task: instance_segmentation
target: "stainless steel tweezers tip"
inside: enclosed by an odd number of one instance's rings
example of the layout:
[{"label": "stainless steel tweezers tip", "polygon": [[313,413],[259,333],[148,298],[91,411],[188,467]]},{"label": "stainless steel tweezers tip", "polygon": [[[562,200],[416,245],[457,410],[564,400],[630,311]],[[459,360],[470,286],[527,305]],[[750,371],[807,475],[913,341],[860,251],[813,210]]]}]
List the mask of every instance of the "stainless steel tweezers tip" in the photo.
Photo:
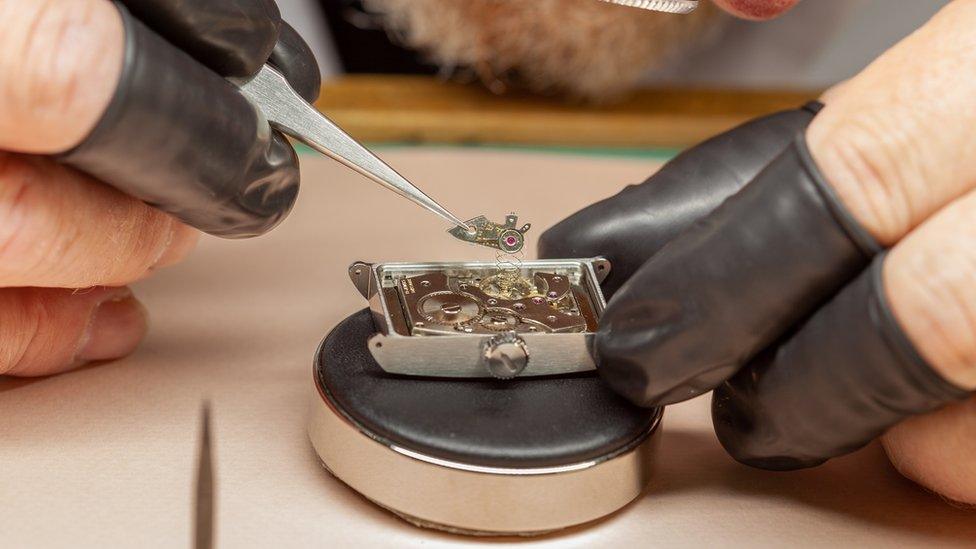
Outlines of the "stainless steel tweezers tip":
[{"label": "stainless steel tweezers tip", "polygon": [[602,1],[614,4],[648,10],[671,13],[682,14],[686,14],[695,10],[698,4],[698,0],[602,0]]}]

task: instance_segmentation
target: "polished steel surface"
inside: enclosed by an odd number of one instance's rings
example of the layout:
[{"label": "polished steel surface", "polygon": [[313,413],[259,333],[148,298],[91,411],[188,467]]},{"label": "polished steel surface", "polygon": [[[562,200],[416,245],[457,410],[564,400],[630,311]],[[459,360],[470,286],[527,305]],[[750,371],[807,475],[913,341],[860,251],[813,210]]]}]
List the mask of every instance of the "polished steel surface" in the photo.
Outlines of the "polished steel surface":
[{"label": "polished steel surface", "polygon": [[322,153],[336,160],[394,192],[466,230],[468,225],[403,177],[391,167],[346,133],[293,90],[285,77],[266,64],[252,79],[238,84],[242,93],[260,109],[273,127],[295,138]]},{"label": "polished steel surface", "polygon": [[[371,354],[384,371],[395,374],[424,377],[480,378],[493,377],[484,365],[481,348],[491,336],[421,337],[386,336],[377,333],[368,341]],[[533,358],[520,373],[519,377],[545,376],[592,371],[596,368],[589,350],[592,334],[578,333],[574,334],[525,334],[521,336]]]},{"label": "polished steel surface", "polygon": [[339,479],[370,500],[417,525],[460,533],[486,535],[535,535],[594,521],[618,510],[640,496],[653,475],[660,436],[660,414],[644,433],[612,452],[589,460],[546,467],[488,467],[437,458],[390,442],[350,421],[316,382],[308,428],[309,438],[323,465]]},{"label": "polished steel surface", "polygon": [[686,14],[692,12],[698,7],[698,0],[602,0],[602,1],[615,4],[654,11],[681,14]]}]

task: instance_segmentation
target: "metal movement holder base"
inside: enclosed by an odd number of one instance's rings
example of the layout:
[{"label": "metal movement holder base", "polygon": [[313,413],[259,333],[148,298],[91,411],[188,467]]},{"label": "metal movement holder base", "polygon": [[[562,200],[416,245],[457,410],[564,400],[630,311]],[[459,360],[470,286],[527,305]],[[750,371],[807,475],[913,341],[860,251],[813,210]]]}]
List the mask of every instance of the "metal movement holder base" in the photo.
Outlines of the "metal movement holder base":
[{"label": "metal movement holder base", "polygon": [[[661,410],[649,411],[646,426],[610,448],[600,448],[600,454],[564,463],[520,466],[517,462],[496,466],[473,463],[476,459],[446,459],[434,456],[424,449],[390,439],[389,433],[382,434],[354,419],[322,380],[321,370],[339,366],[329,362],[335,353],[322,353],[320,349],[314,370],[314,387],[308,431],[311,442],[322,463],[334,476],[371,501],[415,525],[471,535],[537,535],[594,521],[617,511],[641,495],[651,477],[660,430]],[[343,346],[350,339],[338,334]],[[578,418],[564,417],[570,423]],[[518,423],[508,428],[519,429]]]}]

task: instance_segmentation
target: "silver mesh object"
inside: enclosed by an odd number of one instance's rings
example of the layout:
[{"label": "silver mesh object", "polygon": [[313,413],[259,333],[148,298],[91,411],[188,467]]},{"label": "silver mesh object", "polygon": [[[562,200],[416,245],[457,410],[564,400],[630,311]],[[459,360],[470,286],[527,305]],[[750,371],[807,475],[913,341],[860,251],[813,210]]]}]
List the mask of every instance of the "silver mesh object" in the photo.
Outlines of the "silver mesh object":
[{"label": "silver mesh object", "polygon": [[698,0],[601,0],[609,3],[638,8],[655,11],[682,14],[690,13],[696,9],[698,4]]}]

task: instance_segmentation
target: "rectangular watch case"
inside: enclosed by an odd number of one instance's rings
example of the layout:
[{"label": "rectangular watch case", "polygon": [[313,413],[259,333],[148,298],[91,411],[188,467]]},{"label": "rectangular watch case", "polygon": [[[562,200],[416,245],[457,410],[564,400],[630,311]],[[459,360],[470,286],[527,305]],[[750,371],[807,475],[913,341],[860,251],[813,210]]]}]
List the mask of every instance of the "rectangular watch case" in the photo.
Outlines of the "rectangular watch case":
[{"label": "rectangular watch case", "polygon": [[610,263],[602,258],[523,261],[515,265],[500,265],[494,261],[370,264],[356,261],[349,269],[351,280],[368,301],[377,332],[368,342],[370,353],[385,372],[409,376],[465,378],[545,376],[595,370],[589,347],[606,303],[599,284],[610,272]]}]

